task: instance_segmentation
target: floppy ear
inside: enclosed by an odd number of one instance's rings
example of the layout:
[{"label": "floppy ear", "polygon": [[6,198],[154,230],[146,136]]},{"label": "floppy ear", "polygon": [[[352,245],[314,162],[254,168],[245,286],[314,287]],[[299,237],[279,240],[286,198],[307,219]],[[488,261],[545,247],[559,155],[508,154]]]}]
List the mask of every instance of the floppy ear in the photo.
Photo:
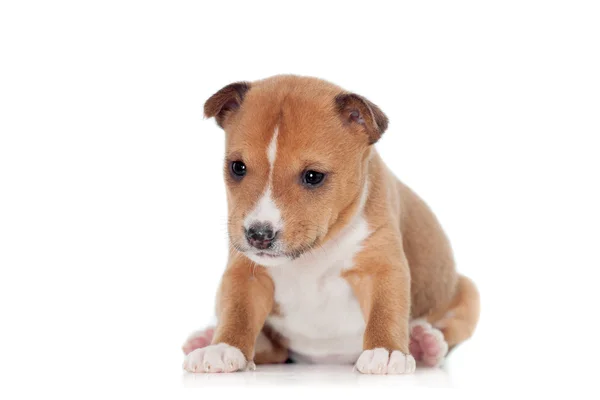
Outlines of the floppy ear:
[{"label": "floppy ear", "polygon": [[365,98],[353,93],[343,93],[336,96],[335,100],[337,108],[344,122],[348,124],[356,124],[362,126],[368,136],[369,144],[373,144],[378,141],[388,126],[388,117],[382,112],[380,108]]},{"label": "floppy ear", "polygon": [[204,113],[206,118],[215,117],[217,123],[222,129],[224,123],[228,117],[238,109],[240,108],[246,93],[250,88],[250,83],[246,82],[236,82],[226,86],[211,96],[204,104]]}]

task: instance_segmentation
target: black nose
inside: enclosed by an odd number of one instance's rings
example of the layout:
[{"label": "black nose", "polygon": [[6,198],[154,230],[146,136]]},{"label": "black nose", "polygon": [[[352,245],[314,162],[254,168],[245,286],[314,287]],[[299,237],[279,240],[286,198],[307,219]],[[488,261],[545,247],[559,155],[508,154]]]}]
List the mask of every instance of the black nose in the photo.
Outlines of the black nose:
[{"label": "black nose", "polygon": [[245,231],[246,237],[250,245],[256,248],[261,249],[266,249],[270,247],[276,235],[271,224],[269,223],[254,223]]}]

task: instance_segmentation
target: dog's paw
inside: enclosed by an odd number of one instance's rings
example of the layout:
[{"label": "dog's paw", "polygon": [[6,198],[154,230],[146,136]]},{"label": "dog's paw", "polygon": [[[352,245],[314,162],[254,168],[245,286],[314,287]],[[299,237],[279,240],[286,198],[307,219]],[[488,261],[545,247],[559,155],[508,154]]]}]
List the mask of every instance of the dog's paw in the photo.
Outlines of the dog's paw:
[{"label": "dog's paw", "polygon": [[433,327],[427,322],[423,320],[416,320],[411,323],[411,327],[410,352],[418,362],[429,367],[435,367],[442,364],[448,351],[448,346],[441,331]]},{"label": "dog's paw", "polygon": [[183,367],[186,371],[196,373],[206,373],[233,372],[245,369],[247,365],[246,359],[241,351],[237,348],[224,343],[220,343],[215,345],[211,345],[193,350],[186,356]]},{"label": "dog's paw", "polygon": [[186,355],[199,348],[207,347],[212,341],[214,333],[214,328],[212,327],[206,328],[208,329],[193,332],[188,338],[182,347],[183,352]]},{"label": "dog's paw", "polygon": [[364,374],[406,374],[413,373],[416,367],[415,360],[411,354],[407,355],[399,351],[390,352],[383,348],[375,348],[377,349],[363,351],[355,365],[357,370]]}]

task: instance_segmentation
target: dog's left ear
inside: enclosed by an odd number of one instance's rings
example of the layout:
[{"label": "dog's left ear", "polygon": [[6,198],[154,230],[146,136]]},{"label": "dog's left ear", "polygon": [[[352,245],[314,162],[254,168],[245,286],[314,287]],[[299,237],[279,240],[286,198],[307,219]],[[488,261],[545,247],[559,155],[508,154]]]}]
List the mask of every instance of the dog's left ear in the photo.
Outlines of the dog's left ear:
[{"label": "dog's left ear", "polygon": [[368,137],[369,144],[373,144],[377,142],[388,127],[388,117],[382,112],[380,108],[365,98],[353,93],[343,93],[336,96],[335,100],[337,108],[344,122],[350,124],[356,124],[363,127]]},{"label": "dog's left ear", "polygon": [[227,118],[240,108],[247,91],[250,89],[250,82],[235,82],[224,87],[210,97],[204,105],[204,113],[206,118],[215,117],[217,124],[222,128]]}]

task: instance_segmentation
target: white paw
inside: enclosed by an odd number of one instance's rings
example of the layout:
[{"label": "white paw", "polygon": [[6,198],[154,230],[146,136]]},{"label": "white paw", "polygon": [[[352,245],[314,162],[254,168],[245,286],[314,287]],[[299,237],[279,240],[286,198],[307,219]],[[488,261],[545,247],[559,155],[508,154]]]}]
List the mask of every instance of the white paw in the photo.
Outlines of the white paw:
[{"label": "white paw", "polygon": [[188,372],[201,373],[232,372],[245,369],[247,362],[242,352],[237,348],[224,343],[218,344],[196,349],[191,352],[187,355],[183,364],[183,368]]},{"label": "white paw", "polygon": [[356,363],[356,369],[360,372],[366,374],[404,374],[413,373],[417,367],[413,356],[409,354],[407,355],[399,351],[392,351],[391,356],[389,351],[383,348],[375,348],[377,349],[363,351]]}]

